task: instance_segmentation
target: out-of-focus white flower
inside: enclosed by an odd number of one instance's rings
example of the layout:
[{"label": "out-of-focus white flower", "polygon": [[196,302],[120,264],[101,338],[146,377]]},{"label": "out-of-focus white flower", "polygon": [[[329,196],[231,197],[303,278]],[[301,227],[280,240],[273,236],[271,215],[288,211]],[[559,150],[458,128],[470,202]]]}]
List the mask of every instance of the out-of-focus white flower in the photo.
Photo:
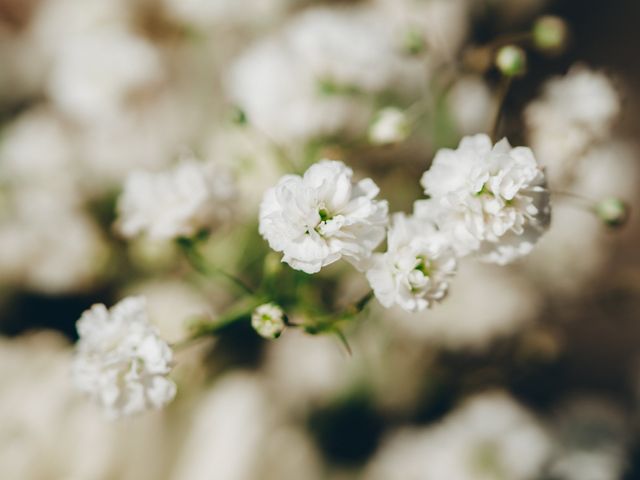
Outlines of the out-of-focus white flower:
[{"label": "out-of-focus white flower", "polygon": [[155,328],[149,323],[145,299],[141,297],[128,297],[108,310],[103,304],[96,304],[90,309],[84,312],[77,324],[79,337],[73,371],[75,383],[78,389],[88,394],[105,409],[107,415],[113,418],[135,414],[151,408],[162,408],[175,397],[176,385],[166,377],[171,370],[172,352],[168,344],[159,337]]},{"label": "out-of-focus white flower", "polygon": [[492,265],[484,264],[467,259],[460,262],[455,281],[455,287],[445,301],[435,309],[416,314],[407,314],[398,308],[390,315],[388,311],[381,312],[385,321],[390,323],[399,336],[424,343],[433,344],[454,350],[483,350],[490,346],[492,341],[514,334],[537,318],[542,306],[541,298],[534,285],[521,275],[517,275],[507,269]]},{"label": "out-of-focus white flower", "polygon": [[265,377],[274,391],[278,392],[279,401],[289,410],[303,411],[316,404],[326,402],[348,388],[354,380],[355,363],[345,362],[345,355],[340,346],[334,339],[327,336],[311,336],[297,329],[292,329],[276,342],[270,343],[267,347],[264,365]]},{"label": "out-of-focus white flower", "polygon": [[441,229],[450,235],[455,249],[461,256],[475,251],[485,261],[504,264],[530,252],[538,239],[547,228],[550,217],[549,195],[545,185],[545,177],[530,149],[525,147],[512,148],[505,138],[494,146],[487,135],[481,134],[470,137],[464,137],[457,150],[443,149],[438,152],[430,169],[424,173],[421,183],[430,199],[416,202],[416,216],[432,219]]},{"label": "out-of-focus white flower", "polygon": [[482,78],[474,76],[465,76],[456,81],[448,95],[447,102],[456,125],[461,134],[468,135],[480,131],[488,131],[492,116],[493,100],[491,91],[486,83]]},{"label": "out-of-focus white flower", "polygon": [[553,418],[553,426],[557,446],[549,470],[553,477],[562,480],[614,480],[622,478],[627,466],[628,446],[631,434],[626,418],[628,414],[614,404],[596,397],[577,397],[566,402]]},{"label": "out-of-focus white flower", "polygon": [[554,207],[554,222],[548,233],[541,240],[534,251],[525,259],[524,266],[543,289],[555,296],[583,295],[587,287],[599,278],[599,274],[610,256],[604,230],[600,221],[590,212],[577,209],[572,205],[564,205],[558,202]]},{"label": "out-of-focus white flower", "polygon": [[366,275],[378,301],[387,308],[395,304],[410,312],[420,311],[443,299],[447,293],[450,280],[455,272],[456,259],[449,245],[447,236],[437,231],[435,227],[425,221],[399,213],[394,215],[387,237],[387,253],[373,255],[372,266],[367,270]]},{"label": "out-of-focus white flower", "polygon": [[52,182],[52,176],[57,181],[62,181],[62,176],[67,178],[73,175],[72,168],[74,164],[75,156],[73,136],[71,131],[60,116],[51,109],[37,108],[28,111],[19,117],[4,130],[0,144],[0,170],[13,182],[17,181],[34,183],[40,181]]},{"label": "out-of-focus white flower", "polygon": [[406,0],[376,0],[375,5],[381,9],[382,16],[391,27],[398,46],[402,45],[406,40],[408,35],[416,35],[424,41],[426,54],[442,59],[451,59],[461,47],[467,35],[469,28],[469,8],[466,0],[428,0],[424,1]]},{"label": "out-of-focus white flower", "polygon": [[213,28],[237,27],[249,24],[265,24],[276,19],[278,15],[284,13],[287,6],[294,0],[252,0],[240,2],[236,0],[163,0],[164,5],[171,17],[188,24],[202,29],[206,31]]},{"label": "out-of-focus white flower", "polygon": [[208,480],[212,478],[212,469],[217,480],[248,480],[264,477],[257,470],[259,458],[269,442],[269,434],[273,427],[272,411],[268,396],[259,379],[247,372],[228,374],[215,383],[212,388],[200,397],[193,411],[193,416],[174,469],[169,478],[176,480],[188,479],[193,480]]},{"label": "out-of-focus white flower", "polygon": [[411,128],[410,123],[404,111],[394,107],[388,107],[379,111],[369,129],[369,141],[375,145],[387,145],[402,142],[409,136]]},{"label": "out-of-focus white flower", "polygon": [[123,192],[118,203],[119,221],[119,230],[129,238],[143,233],[151,238],[164,239],[195,235],[200,229],[210,228],[230,215],[231,201],[235,196],[235,188],[229,175],[212,162],[202,163],[192,159],[184,159],[171,170],[156,172],[137,171],[130,174],[125,183]]},{"label": "out-of-focus white flower", "polygon": [[284,313],[279,306],[273,303],[267,303],[257,307],[252,314],[251,324],[255,331],[261,336],[268,339],[274,339],[279,337],[285,328]]},{"label": "out-of-focus white flower", "polygon": [[399,54],[384,25],[384,18],[375,11],[364,7],[338,9],[320,8],[309,10],[294,18],[279,35],[268,38],[254,46],[241,56],[232,67],[226,85],[230,96],[246,114],[249,122],[267,135],[281,142],[295,142],[335,134],[353,135],[364,131],[371,116],[370,96],[394,88],[402,93],[415,88],[421,78],[422,68],[419,63]]},{"label": "out-of-focus white flower", "polygon": [[595,141],[606,138],[621,109],[619,96],[608,78],[602,73],[593,71],[583,66],[575,66],[563,77],[556,77],[547,82],[540,97],[528,105],[525,111],[525,121],[528,131],[529,142],[542,164],[546,166],[552,179],[562,179],[573,165]]},{"label": "out-of-focus white flower", "polygon": [[52,71],[48,87],[48,92],[52,99],[64,112],[81,121],[112,120],[116,118],[128,100],[137,92],[159,82],[162,77],[161,59],[155,47],[142,38],[120,28],[103,28],[89,33],[73,42],[67,43],[61,50]]},{"label": "out-of-focus white flower", "polygon": [[293,268],[308,273],[315,273],[324,267],[344,257],[358,268],[363,268],[366,261],[370,259],[372,252],[383,240],[388,219],[388,203],[383,200],[374,200],[380,190],[371,179],[364,179],[354,184],[352,180],[353,171],[340,161],[322,160],[309,168],[302,177],[297,175],[285,175],[277,185],[266,192],[260,208],[260,232],[274,250],[284,254],[283,260]]},{"label": "out-of-focus white flower", "polygon": [[76,192],[70,192],[67,185],[48,184],[45,189],[40,185],[30,187],[24,186],[12,192],[8,197],[5,218],[0,218],[0,275],[2,279],[35,291],[54,294],[82,291],[94,286],[101,277],[102,270],[108,257],[108,250],[104,237],[93,220],[78,208]]},{"label": "out-of-focus white flower", "polygon": [[504,393],[492,392],[479,395],[469,400],[434,427],[423,429],[407,429],[398,431],[384,442],[380,450],[368,466],[364,479],[369,480],[395,480],[442,479],[471,480],[505,478],[516,480],[531,480],[540,474],[551,452],[551,444],[549,436],[533,415]]}]

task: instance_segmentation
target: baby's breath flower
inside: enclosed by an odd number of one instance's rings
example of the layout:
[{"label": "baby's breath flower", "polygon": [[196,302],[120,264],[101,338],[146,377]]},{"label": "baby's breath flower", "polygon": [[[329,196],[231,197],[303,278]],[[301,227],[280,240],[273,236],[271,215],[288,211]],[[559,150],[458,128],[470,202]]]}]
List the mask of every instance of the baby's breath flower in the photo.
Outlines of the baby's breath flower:
[{"label": "baby's breath flower", "polygon": [[455,274],[456,260],[445,235],[437,231],[430,223],[399,213],[393,216],[393,224],[389,231],[387,239],[388,248],[385,254],[374,254],[372,265],[366,274],[375,295],[382,305],[388,308],[395,304],[410,312],[421,311],[446,297],[450,278]]},{"label": "baby's breath flower", "polygon": [[166,377],[171,370],[172,354],[171,348],[159,335],[148,319],[145,299],[141,297],[127,297],[109,310],[102,304],[95,305],[83,313],[77,324],[79,339],[77,344],[73,370],[76,387],[89,395],[106,410],[108,416],[114,418],[138,413],[151,408],[162,408],[175,397],[176,385]]},{"label": "baby's breath flower", "polygon": [[117,226],[124,236],[133,237],[142,234],[154,239],[170,239],[180,236],[192,236],[200,230],[210,228],[230,215],[230,202],[235,196],[235,188],[229,175],[212,163],[202,163],[192,159],[185,159],[169,171],[153,172],[139,171],[131,173],[125,183],[123,192],[118,202],[119,221]]},{"label": "baby's breath flower", "polygon": [[453,245],[459,255],[476,252],[486,261],[503,264],[530,252],[538,238],[546,231],[550,218],[549,194],[545,184],[545,177],[530,149],[525,147],[512,148],[505,138],[494,146],[487,135],[480,134],[470,137],[464,137],[457,150],[443,149],[438,152],[430,169],[423,175],[421,183],[430,199],[415,202],[415,213],[418,217],[430,219],[436,223],[440,230],[449,234]]},{"label": "baby's breath flower", "polygon": [[277,305],[273,303],[267,303],[259,306],[255,309],[252,315],[251,322],[252,326],[257,333],[264,338],[271,339],[276,339],[281,335],[285,328],[285,318],[283,310]]},{"label": "baby's breath flower", "polygon": [[388,220],[388,203],[383,200],[375,200],[379,190],[373,181],[367,178],[356,183],[352,182],[353,171],[340,161],[323,160],[311,166],[303,176],[285,175],[276,186],[266,192],[260,208],[260,232],[274,250],[283,253],[283,261],[295,269],[310,273],[316,273],[322,268],[344,257],[358,268],[363,269],[372,252],[383,241]]}]

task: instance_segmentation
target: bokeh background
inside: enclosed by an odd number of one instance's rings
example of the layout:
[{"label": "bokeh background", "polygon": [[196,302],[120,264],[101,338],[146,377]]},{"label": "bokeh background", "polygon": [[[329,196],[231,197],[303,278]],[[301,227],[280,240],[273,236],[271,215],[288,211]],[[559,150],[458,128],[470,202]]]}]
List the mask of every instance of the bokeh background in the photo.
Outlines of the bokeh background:
[{"label": "bokeh background", "polygon": [[[279,154],[312,160],[327,155],[345,160],[360,173],[372,176],[396,209],[407,209],[420,192],[415,178],[426,169],[436,147],[455,145],[468,127],[486,131],[498,75],[494,70],[468,73],[458,91],[462,111],[479,110],[479,118],[461,116],[453,101],[436,112],[451,119],[443,126],[430,119],[403,144],[389,147],[366,146],[341,132],[288,142],[237,118],[252,96],[269,97],[279,78],[295,76],[297,70],[274,72],[273,65],[238,74],[238,63],[252,46],[281,34],[303,15],[327,8],[329,25],[347,9],[374,8],[375,1],[231,0],[191,1],[169,0],[0,0],[0,449],[0,478],[15,479],[425,479],[562,479],[599,480],[640,478],[640,223],[634,215],[624,229],[612,231],[566,199],[557,199],[552,230],[529,258],[503,269],[465,261],[448,300],[433,310],[416,316],[372,306],[348,332],[353,354],[349,357],[334,338],[289,332],[273,343],[260,339],[245,321],[227,328],[219,337],[178,352],[175,375],[180,395],[167,410],[113,423],[73,390],[69,375],[77,318],[94,302],[110,305],[129,294],[146,294],[154,321],[170,342],[185,337],[189,318],[217,315],[231,300],[225,287],[193,273],[172,244],[121,238],[114,229],[116,199],[127,173],[137,169],[162,170],[187,151],[219,162],[236,176],[240,198],[234,221],[213,233],[206,250],[209,258],[249,277],[269,251],[257,234],[257,205],[263,192],[285,172]],[[515,144],[525,143],[531,134],[523,113],[551,77],[564,74],[578,62],[608,75],[620,98],[621,111],[613,129],[596,143],[567,186],[589,196],[617,195],[637,207],[640,123],[639,2],[632,0],[465,0],[445,2],[456,12],[444,17],[442,37],[455,58],[502,35],[527,30],[540,14],[554,14],[566,20],[573,34],[566,52],[553,57],[531,52],[527,76],[515,83],[506,100],[503,130]],[[314,279],[293,277],[331,304],[347,304],[367,288],[349,268],[336,267]],[[337,41],[350,42],[349,29],[343,26]],[[396,100],[404,107],[416,98]]]}]

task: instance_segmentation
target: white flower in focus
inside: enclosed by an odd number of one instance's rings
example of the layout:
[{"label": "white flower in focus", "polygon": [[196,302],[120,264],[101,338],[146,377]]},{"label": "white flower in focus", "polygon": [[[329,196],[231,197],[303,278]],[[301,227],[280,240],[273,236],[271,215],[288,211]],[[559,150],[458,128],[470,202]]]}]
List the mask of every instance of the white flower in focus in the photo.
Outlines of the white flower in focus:
[{"label": "white flower in focus", "polygon": [[422,177],[421,183],[430,199],[416,202],[415,211],[417,216],[433,220],[441,230],[450,235],[454,247],[460,256],[475,252],[485,261],[502,264],[529,253],[538,239],[547,228],[550,218],[549,194],[545,186],[545,176],[529,148],[523,147],[512,148],[505,138],[494,146],[487,135],[480,134],[463,138],[457,150],[443,149],[438,152],[431,167]]},{"label": "white flower in focus", "polygon": [[369,141],[375,145],[388,145],[404,141],[409,136],[411,128],[409,121],[405,113],[400,109],[392,107],[387,107],[378,112],[374,121],[369,129]]},{"label": "white flower in focus", "polygon": [[284,312],[282,310],[278,305],[272,303],[269,303],[258,306],[253,312],[251,320],[251,324],[255,331],[261,336],[268,339],[275,339],[279,337],[285,328]]},{"label": "white flower in focus", "polygon": [[352,182],[353,171],[340,161],[322,160],[309,168],[303,176],[285,175],[276,186],[267,191],[260,208],[260,232],[273,250],[284,253],[283,260],[295,269],[310,273],[316,273],[322,268],[344,257],[361,270],[374,249],[383,241],[388,220],[388,203],[383,200],[375,200],[379,190],[373,181],[367,178],[356,183]]},{"label": "white flower in focus", "polygon": [[369,465],[363,478],[367,480],[447,479],[464,480],[506,479],[515,480],[531,480],[539,475],[551,453],[551,438],[532,414],[504,393],[490,392],[473,397],[433,427],[420,429],[403,429],[387,439]]},{"label": "white flower in focus", "polygon": [[171,370],[172,352],[168,344],[158,336],[156,329],[149,323],[144,297],[130,297],[121,301],[109,310],[101,303],[84,312],[77,324],[79,337],[73,371],[75,383],[78,389],[88,394],[105,408],[108,416],[115,418],[120,416],[136,414],[151,408],[162,408],[175,397],[176,385],[166,377]]},{"label": "white flower in focus", "polygon": [[410,312],[420,311],[443,299],[448,291],[449,281],[456,269],[456,260],[449,246],[447,237],[438,231],[427,222],[400,213],[393,216],[392,224],[387,237],[388,248],[386,253],[373,255],[372,267],[365,273],[377,298],[383,306],[388,308],[395,304]]},{"label": "white flower in focus", "polygon": [[170,170],[158,172],[133,172],[126,179],[123,192],[118,202],[119,222],[119,229],[127,238],[142,234],[155,239],[169,239],[181,236],[190,236],[196,234],[199,230],[212,227],[218,222],[228,218],[230,214],[230,203],[235,195],[235,188],[230,177],[211,162],[201,163],[191,159],[186,159]]}]

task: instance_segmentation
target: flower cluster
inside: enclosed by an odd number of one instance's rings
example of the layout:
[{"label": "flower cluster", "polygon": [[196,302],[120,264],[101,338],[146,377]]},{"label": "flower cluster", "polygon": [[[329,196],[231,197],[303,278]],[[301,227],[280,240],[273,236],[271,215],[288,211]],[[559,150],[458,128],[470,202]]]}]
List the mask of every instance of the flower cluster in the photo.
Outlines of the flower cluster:
[{"label": "flower cluster", "polygon": [[84,312],[77,324],[79,338],[73,371],[76,386],[80,390],[88,394],[104,407],[110,418],[135,414],[150,408],[161,408],[172,400],[176,392],[176,385],[166,377],[171,369],[172,351],[166,342],[160,338],[156,330],[148,321],[145,300],[141,297],[128,297],[108,310],[104,305],[99,304]]},{"label": "flower cluster", "polygon": [[494,145],[486,134],[463,138],[457,150],[443,149],[437,154],[430,169],[424,173],[421,183],[429,199],[416,201],[413,215],[396,214],[387,233],[387,253],[371,253],[383,240],[387,214],[387,202],[373,200],[379,191],[370,179],[362,180],[354,187],[351,181],[352,171],[340,162],[324,160],[312,166],[303,177],[288,175],[265,194],[260,213],[260,231],[274,250],[284,253],[283,261],[298,270],[313,273],[343,257],[363,269],[378,300],[386,307],[396,304],[409,311],[423,310],[445,297],[456,266],[456,258],[472,253],[489,262],[503,264],[528,253],[548,226],[550,218],[549,196],[543,171],[538,165],[530,149],[525,147],[512,148],[506,138]]},{"label": "flower cluster", "polygon": [[456,150],[445,149],[438,152],[431,168],[422,176],[421,183],[429,200],[416,202],[415,211],[418,216],[433,220],[441,231],[446,232],[451,239],[453,248],[462,256],[476,251],[480,257],[492,263],[505,264],[520,256],[528,254],[541,234],[547,229],[550,219],[550,201],[544,174],[530,149],[525,147],[512,148],[505,138],[494,146],[487,135],[480,134],[464,138]]}]

